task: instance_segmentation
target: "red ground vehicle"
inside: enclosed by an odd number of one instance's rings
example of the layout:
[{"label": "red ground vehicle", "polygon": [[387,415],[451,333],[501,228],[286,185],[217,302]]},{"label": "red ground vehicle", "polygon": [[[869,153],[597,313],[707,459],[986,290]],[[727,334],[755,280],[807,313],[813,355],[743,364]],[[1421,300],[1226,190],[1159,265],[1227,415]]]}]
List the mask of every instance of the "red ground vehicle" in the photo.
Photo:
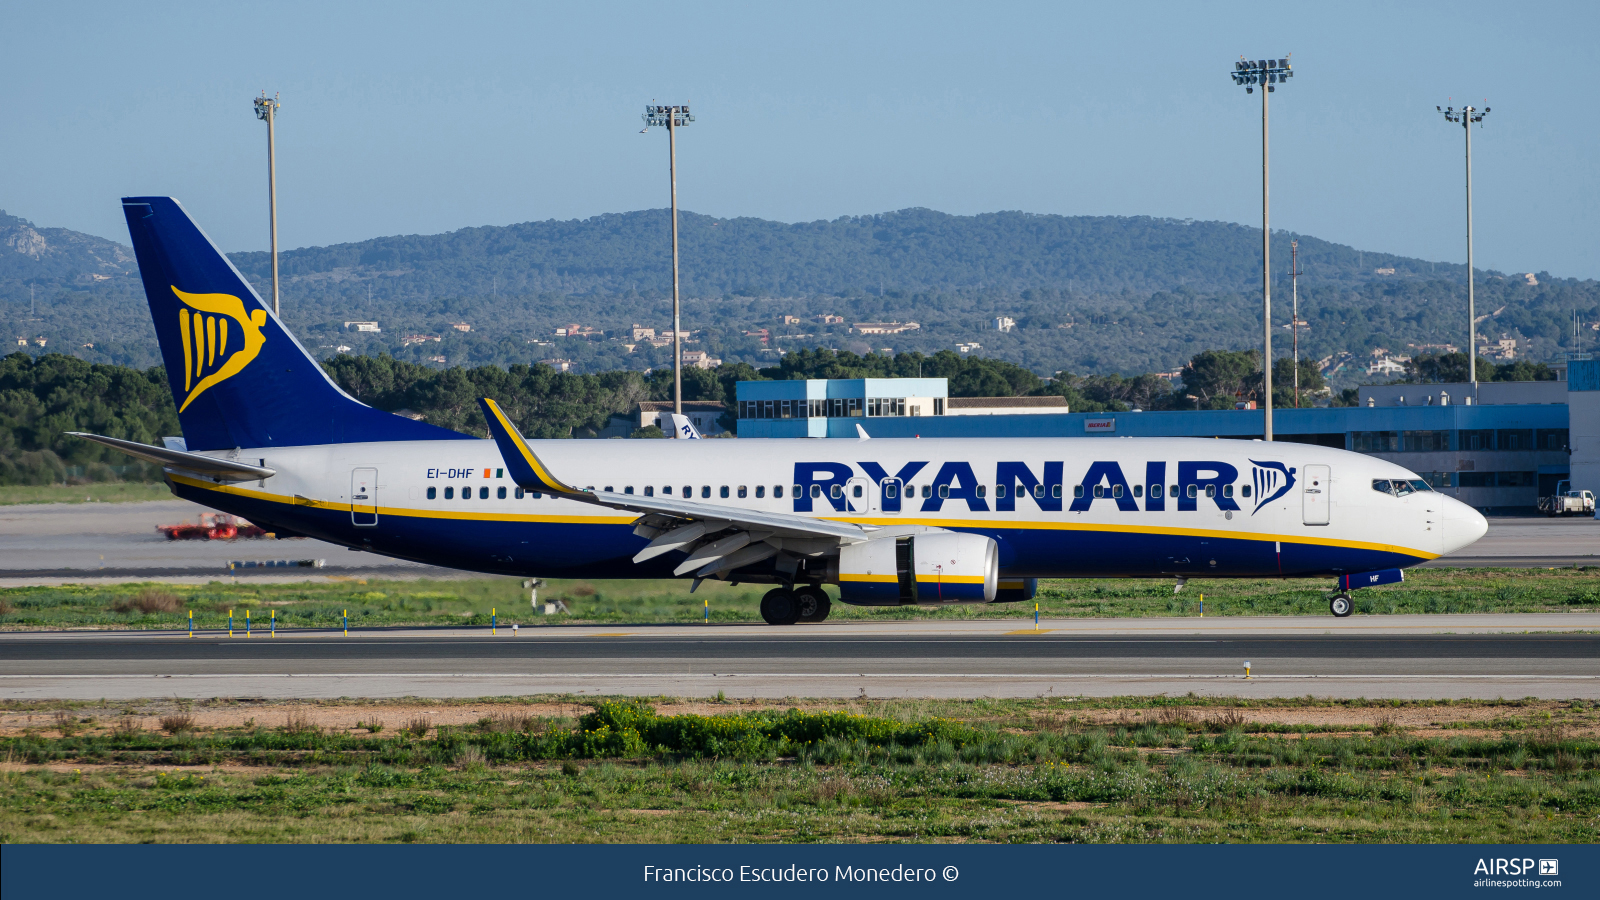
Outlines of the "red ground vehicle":
[{"label": "red ground vehicle", "polygon": [[255,538],[264,536],[266,532],[261,528],[241,518],[219,513],[202,513],[198,524],[190,523],[157,526],[157,530],[164,534],[170,540],[188,540],[192,539],[227,540],[238,538]]}]

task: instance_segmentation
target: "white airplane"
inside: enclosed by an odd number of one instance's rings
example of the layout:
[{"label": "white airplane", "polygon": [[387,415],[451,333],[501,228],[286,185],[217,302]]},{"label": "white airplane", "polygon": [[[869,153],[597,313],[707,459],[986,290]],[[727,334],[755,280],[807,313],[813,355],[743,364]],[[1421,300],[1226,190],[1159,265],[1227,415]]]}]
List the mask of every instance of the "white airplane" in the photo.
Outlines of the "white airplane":
[{"label": "white airplane", "polygon": [[[142,197],[122,201],[184,434],[159,447],[74,432],[162,466],[174,494],[275,529],[402,559],[489,573],[539,577],[716,579],[774,585],[760,605],[769,624],[822,621],[830,610],[829,583],[845,603],[874,606],[1002,602],[1032,598],[1038,578],[1169,578],[1326,577],[1337,579],[1328,600],[1334,616],[1350,615],[1352,589],[1404,580],[1402,569],[1466,546],[1486,533],[1486,519],[1399,465],[1359,454],[1305,444],[1168,438],[984,439],[866,439],[856,440],[528,441],[493,398],[481,401],[492,439],[480,439],[372,409],[342,392],[172,198]],[[677,437],[700,437],[686,420],[674,423]]]}]

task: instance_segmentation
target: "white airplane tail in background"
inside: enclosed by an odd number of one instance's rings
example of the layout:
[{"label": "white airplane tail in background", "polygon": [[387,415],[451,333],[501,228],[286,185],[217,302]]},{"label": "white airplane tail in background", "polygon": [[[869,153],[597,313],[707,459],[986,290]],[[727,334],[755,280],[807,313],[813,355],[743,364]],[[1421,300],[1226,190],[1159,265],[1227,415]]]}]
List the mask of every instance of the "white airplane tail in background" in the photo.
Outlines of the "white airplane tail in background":
[{"label": "white airplane tail in background", "polygon": [[681,439],[701,439],[702,436],[686,416],[674,413],[670,414],[674,427],[672,436]]}]

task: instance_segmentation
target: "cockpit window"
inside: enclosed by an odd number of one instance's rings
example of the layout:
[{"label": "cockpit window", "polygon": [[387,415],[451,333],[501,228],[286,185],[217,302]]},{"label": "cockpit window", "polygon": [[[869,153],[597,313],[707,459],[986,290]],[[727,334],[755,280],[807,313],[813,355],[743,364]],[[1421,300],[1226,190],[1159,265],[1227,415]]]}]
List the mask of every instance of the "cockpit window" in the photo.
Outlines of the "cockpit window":
[{"label": "cockpit window", "polygon": [[1409,482],[1413,489],[1419,492],[1427,492],[1432,491],[1431,486],[1424,480],[1420,479],[1416,479]]},{"label": "cockpit window", "polygon": [[1390,481],[1385,479],[1376,479],[1372,481],[1372,489],[1380,493],[1395,494]]},{"label": "cockpit window", "polygon": [[1392,483],[1396,495],[1403,497],[1415,491],[1410,482],[1402,480],[1394,480]]}]

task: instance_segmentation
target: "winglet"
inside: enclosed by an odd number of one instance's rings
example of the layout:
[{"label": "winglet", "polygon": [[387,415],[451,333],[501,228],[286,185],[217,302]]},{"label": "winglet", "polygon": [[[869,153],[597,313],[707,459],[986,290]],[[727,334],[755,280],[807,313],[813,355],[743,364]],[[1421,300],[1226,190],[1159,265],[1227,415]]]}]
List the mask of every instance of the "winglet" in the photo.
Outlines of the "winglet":
[{"label": "winglet", "polygon": [[865,430],[858,422],[855,426],[858,436],[858,441],[865,441],[870,439],[870,435]]},{"label": "winglet", "polygon": [[501,452],[508,469],[517,485],[526,490],[566,495],[581,495],[586,493],[555,478],[534,453],[520,433],[494,400],[482,397],[480,404],[487,420],[489,429]]}]

